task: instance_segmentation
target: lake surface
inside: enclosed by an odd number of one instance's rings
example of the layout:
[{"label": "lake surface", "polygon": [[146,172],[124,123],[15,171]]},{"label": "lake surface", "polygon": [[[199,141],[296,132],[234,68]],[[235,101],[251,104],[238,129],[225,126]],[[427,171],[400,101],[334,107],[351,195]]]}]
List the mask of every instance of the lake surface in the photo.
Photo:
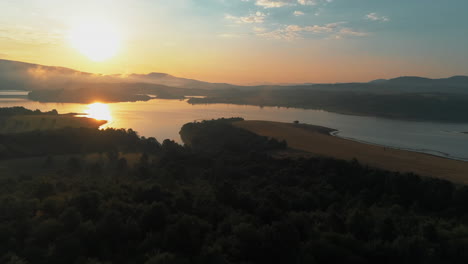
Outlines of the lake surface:
[{"label": "lake surface", "polygon": [[352,116],[333,113],[317,110],[308,110],[289,108],[243,106],[222,104],[204,105],[190,105],[186,101],[174,100],[162,100],[156,99],[146,102],[124,103],[114,103],[90,107],[89,105],[69,103],[40,103],[22,99],[0,99],[0,107],[23,106],[29,109],[45,111],[56,109],[61,113],[88,113],[92,116],[103,117],[110,120],[106,127],[125,128],[132,128],[143,136],[156,138],[160,141],[167,138],[180,142],[179,132],[182,125],[196,120],[213,119],[224,117],[242,117],[248,120],[261,120],[287,122],[299,121],[305,123],[337,129],[337,136],[373,144],[428,153],[455,159],[468,160],[468,134],[460,133],[468,131],[468,124],[458,124],[404,121],[372,117]]}]

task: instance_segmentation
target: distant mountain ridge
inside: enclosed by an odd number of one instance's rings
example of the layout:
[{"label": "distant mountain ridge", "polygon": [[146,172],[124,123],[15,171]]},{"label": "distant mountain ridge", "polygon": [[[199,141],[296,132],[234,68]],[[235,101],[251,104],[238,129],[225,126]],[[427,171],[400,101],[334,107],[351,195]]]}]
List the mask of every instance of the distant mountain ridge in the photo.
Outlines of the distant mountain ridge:
[{"label": "distant mountain ridge", "polygon": [[211,89],[219,89],[234,88],[239,86],[224,83],[212,83],[196,80],[176,77],[169,74],[163,73],[136,74],[126,75],[117,74],[111,75],[96,74],[74,70],[69,68],[43,65],[0,59],[0,90],[12,89],[29,90],[53,88],[66,88],[69,84],[84,83],[146,83],[162,85],[180,88]]},{"label": "distant mountain ridge", "polygon": [[126,77],[133,81],[138,82],[150,83],[182,88],[210,89],[219,89],[234,88],[239,86],[233,85],[225,83],[213,83],[207,82],[191,79],[176,77],[166,73],[160,73],[154,72],[147,74],[132,74]]},{"label": "distant mountain ridge", "polygon": [[364,83],[309,84],[240,86],[207,82],[177,77],[164,73],[120,75],[107,75],[87,73],[61,67],[53,67],[10,61],[0,60],[0,90],[22,90],[29,91],[27,98],[34,101],[43,102],[76,103],[86,104],[96,102],[110,103],[119,102],[149,101],[155,98],[162,99],[185,100],[191,104],[230,104],[311,109],[316,109],[345,114],[382,117],[409,120],[468,123],[468,76],[454,76],[449,78],[435,79],[407,76],[386,80],[382,79]]},{"label": "distant mountain ridge", "polygon": [[437,84],[460,85],[458,84],[466,85],[468,82],[468,76],[454,76],[447,78],[434,79],[422,77],[412,76],[403,76],[395,78],[386,80],[387,79],[380,79],[369,82],[372,83],[382,83],[393,84],[416,85],[428,85]]},{"label": "distant mountain ridge", "polygon": [[191,79],[178,77],[165,73],[154,72],[147,74],[136,74],[124,75],[118,74],[110,75],[96,74],[78,71],[73,69],[62,67],[50,66],[0,59],[0,90],[29,90],[72,89],[84,87],[87,84],[132,83],[136,86],[140,83],[152,84],[178,88],[191,89],[220,90],[257,90],[304,89],[338,91],[377,92],[433,92],[468,93],[468,76],[455,76],[447,78],[434,79],[412,76],[404,76],[391,79],[380,79],[365,83],[351,83],[317,84],[306,83],[302,84],[268,84],[252,86],[243,86],[224,83],[213,83]]}]

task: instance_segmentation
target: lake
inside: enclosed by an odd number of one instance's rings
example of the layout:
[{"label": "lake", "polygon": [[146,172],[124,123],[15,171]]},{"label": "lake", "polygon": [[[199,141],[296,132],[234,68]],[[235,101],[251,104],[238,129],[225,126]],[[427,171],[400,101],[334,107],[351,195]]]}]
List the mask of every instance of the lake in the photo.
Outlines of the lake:
[{"label": "lake", "polygon": [[45,111],[56,109],[61,113],[88,113],[92,117],[109,120],[107,127],[124,128],[131,128],[137,131],[141,136],[154,137],[161,141],[166,138],[181,142],[179,135],[180,128],[183,124],[199,120],[227,117],[242,117],[248,120],[261,120],[287,122],[299,121],[305,123],[337,129],[336,136],[373,144],[428,153],[445,157],[463,160],[468,160],[468,134],[460,133],[468,130],[468,124],[459,124],[405,121],[380,118],[344,115],[324,111],[287,108],[244,106],[222,104],[202,105],[190,105],[185,101],[156,99],[145,102],[100,104],[91,106],[83,104],[65,103],[42,103],[31,101],[26,99],[0,98],[0,107],[23,106],[29,109]]}]

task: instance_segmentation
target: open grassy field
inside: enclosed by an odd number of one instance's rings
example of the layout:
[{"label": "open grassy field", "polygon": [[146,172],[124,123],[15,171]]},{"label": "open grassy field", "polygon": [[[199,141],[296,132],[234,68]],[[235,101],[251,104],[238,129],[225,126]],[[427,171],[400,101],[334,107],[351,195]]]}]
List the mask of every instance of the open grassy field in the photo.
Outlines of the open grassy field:
[{"label": "open grassy field", "polygon": [[18,133],[39,130],[45,130],[58,129],[66,127],[76,127],[97,128],[101,126],[106,123],[106,121],[91,119],[93,118],[77,117],[71,115],[65,114],[67,115],[17,115],[9,117],[0,118],[0,134],[13,133]]},{"label": "open grassy field", "polygon": [[308,125],[300,125],[285,123],[262,121],[241,121],[234,123],[237,126],[246,129],[260,135],[287,141],[289,147],[293,149],[308,152],[300,155],[316,155],[332,157],[340,159],[351,160],[355,158],[362,163],[371,166],[385,169],[393,171],[408,172],[413,172],[420,175],[446,179],[454,182],[468,184],[468,162],[452,160],[427,154],[389,148],[361,143],[336,137],[329,135],[330,130],[325,128]]}]

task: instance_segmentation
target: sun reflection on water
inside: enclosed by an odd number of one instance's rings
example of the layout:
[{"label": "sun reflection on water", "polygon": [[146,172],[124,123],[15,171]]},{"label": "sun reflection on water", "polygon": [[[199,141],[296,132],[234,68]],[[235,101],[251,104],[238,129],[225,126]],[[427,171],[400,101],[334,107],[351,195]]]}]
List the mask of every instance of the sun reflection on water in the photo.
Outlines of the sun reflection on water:
[{"label": "sun reflection on water", "polygon": [[107,104],[99,103],[94,103],[89,105],[88,105],[86,110],[84,110],[84,111],[87,116],[87,117],[92,118],[98,120],[103,120],[108,121],[108,123],[112,121],[112,115],[108,105]]}]

